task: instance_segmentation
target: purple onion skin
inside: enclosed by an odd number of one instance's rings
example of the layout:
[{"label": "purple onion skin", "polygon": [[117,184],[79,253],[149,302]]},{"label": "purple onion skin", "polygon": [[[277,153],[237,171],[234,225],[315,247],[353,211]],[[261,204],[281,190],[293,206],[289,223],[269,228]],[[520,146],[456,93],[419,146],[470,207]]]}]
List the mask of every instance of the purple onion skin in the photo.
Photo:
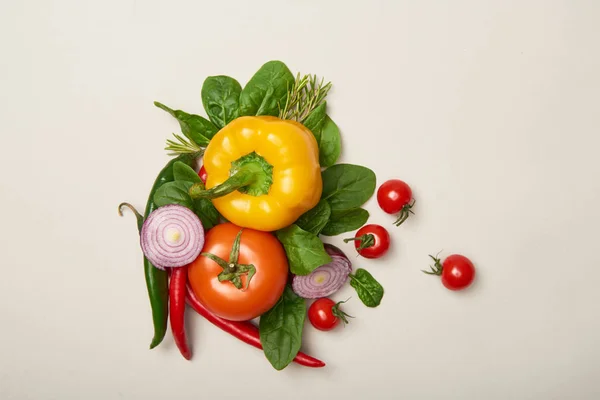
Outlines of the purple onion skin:
[{"label": "purple onion skin", "polygon": [[[336,246],[326,243],[324,245],[327,252],[332,258],[332,262],[319,267],[310,274],[303,276],[297,275],[292,278],[292,288],[296,294],[303,298],[312,299],[326,297],[338,291],[345,283],[348,279],[348,277],[352,270],[352,264],[348,257]],[[326,287],[320,287],[311,285],[311,277],[331,268],[336,268],[338,273],[342,275],[334,281],[334,285]],[[332,263],[336,263],[335,267],[330,266]]]},{"label": "purple onion skin", "polygon": [[340,256],[344,258],[352,265],[351,261],[350,260],[341,249],[333,245],[328,243],[324,243],[324,247],[327,253],[332,256],[336,255]]}]

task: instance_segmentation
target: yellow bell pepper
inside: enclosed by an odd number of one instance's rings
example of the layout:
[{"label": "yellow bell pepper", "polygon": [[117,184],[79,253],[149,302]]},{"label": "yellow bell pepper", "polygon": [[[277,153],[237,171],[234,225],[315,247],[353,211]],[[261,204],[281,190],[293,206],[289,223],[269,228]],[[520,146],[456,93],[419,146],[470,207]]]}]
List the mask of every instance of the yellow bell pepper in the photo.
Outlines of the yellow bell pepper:
[{"label": "yellow bell pepper", "polygon": [[206,148],[203,161],[208,176],[205,191],[201,184],[192,185],[189,195],[193,198],[210,198],[218,211],[229,221],[239,226],[264,231],[274,231],[290,225],[304,213],[318,203],[322,193],[322,181],[317,142],[312,133],[303,125],[297,122],[268,116],[246,116],[235,119],[217,133]]}]

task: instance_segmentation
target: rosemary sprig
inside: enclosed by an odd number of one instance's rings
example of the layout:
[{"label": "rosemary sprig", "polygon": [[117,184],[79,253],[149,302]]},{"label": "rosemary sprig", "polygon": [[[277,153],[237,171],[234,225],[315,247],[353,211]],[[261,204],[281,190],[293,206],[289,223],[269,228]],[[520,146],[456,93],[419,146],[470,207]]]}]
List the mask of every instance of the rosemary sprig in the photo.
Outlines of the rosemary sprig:
[{"label": "rosemary sprig", "polygon": [[303,123],[313,110],[322,104],[332,86],[331,81],[325,84],[323,77],[319,82],[316,75],[309,74],[302,76],[298,74],[291,88],[288,87],[288,95],[284,107],[280,109],[279,117],[283,119],[294,120]]},{"label": "rosemary sprig", "polygon": [[167,145],[164,149],[169,151],[168,155],[173,156],[184,154],[200,154],[203,152],[203,148],[198,145],[194,142],[185,138],[180,135],[172,133],[176,140],[170,139],[167,140]]}]

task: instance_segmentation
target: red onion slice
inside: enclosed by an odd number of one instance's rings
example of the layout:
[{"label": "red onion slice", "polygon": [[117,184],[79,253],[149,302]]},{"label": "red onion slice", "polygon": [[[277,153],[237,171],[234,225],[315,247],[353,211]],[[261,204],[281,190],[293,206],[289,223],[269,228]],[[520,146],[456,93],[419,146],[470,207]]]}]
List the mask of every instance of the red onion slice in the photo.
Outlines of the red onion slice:
[{"label": "red onion slice", "polygon": [[168,267],[179,267],[189,264],[197,258],[204,245],[204,230],[200,219],[189,209],[183,206],[173,204],[160,207],[153,211],[143,224],[140,236],[141,245],[143,253],[153,265],[160,269],[164,269]]},{"label": "red onion slice", "polygon": [[330,263],[321,266],[315,269],[311,274],[303,276],[297,275],[293,277],[292,286],[294,292],[303,298],[312,299],[317,298],[326,297],[336,292],[343,286],[352,270],[352,265],[350,261],[340,249],[330,244],[325,244],[325,249],[332,259]]}]

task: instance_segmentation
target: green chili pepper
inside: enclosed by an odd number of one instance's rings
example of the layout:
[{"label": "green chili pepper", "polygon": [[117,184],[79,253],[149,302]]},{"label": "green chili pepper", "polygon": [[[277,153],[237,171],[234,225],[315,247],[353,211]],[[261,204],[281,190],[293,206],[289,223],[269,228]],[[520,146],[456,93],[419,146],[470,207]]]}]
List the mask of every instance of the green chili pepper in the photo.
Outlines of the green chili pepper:
[{"label": "green chili pepper", "polygon": [[[144,266],[147,289],[151,304],[154,328],[154,336],[150,345],[150,350],[162,342],[167,330],[168,310],[168,279],[167,272],[154,267],[144,256]],[[188,155],[182,155],[171,160],[159,173],[150,192],[145,210],[144,219],[157,207],[153,200],[154,194],[158,188],[164,184],[174,180],[173,171],[173,164],[177,161],[181,161],[192,167],[195,157]]]},{"label": "green chili pepper", "polygon": [[[154,267],[146,257],[143,258],[144,268],[147,289],[151,305],[154,329],[154,336],[150,345],[150,349],[159,345],[162,341],[166,333],[168,316],[168,276],[166,271]],[[190,166],[194,163],[196,156],[189,154],[185,154],[172,159],[159,173],[150,192],[146,206],[144,216],[140,215],[130,204],[126,203],[119,204],[119,213],[122,206],[126,206],[132,210],[136,216],[137,220],[138,229],[140,232],[144,221],[152,211],[157,208],[153,200],[154,194],[163,184],[174,181],[173,166],[175,162],[180,161]]]}]

